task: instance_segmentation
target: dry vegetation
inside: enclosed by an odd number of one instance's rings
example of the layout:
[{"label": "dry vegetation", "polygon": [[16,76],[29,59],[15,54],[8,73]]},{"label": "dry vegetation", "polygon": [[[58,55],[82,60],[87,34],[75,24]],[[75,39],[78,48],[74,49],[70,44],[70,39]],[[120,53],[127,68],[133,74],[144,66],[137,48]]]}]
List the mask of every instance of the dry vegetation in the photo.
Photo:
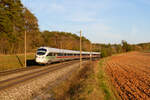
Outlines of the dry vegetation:
[{"label": "dry vegetation", "polygon": [[74,73],[74,75],[69,79],[62,84],[57,87],[53,90],[55,95],[54,96],[55,99],[58,100],[114,100],[116,99],[112,92],[107,80],[105,77],[104,73],[102,71],[102,65],[95,61],[96,62],[86,64],[78,73]]},{"label": "dry vegetation", "polygon": [[129,53],[120,55],[111,57],[107,62],[106,65],[106,71],[110,77],[113,84],[122,100],[149,100],[150,98],[150,53],[149,53],[131,52]]}]

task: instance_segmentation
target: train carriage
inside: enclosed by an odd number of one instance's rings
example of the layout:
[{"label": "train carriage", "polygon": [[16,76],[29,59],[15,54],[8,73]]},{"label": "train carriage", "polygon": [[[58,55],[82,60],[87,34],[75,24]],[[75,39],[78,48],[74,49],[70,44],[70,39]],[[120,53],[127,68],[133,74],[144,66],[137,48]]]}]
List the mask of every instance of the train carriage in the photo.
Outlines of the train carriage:
[{"label": "train carriage", "polygon": [[[80,57],[80,51],[76,51],[72,50],[61,49],[46,47],[40,47],[39,49],[38,47],[36,54],[35,61],[40,64],[48,64],[54,62],[69,60],[79,59]],[[98,52],[82,52],[82,58],[85,59],[92,57],[94,58],[95,57],[100,57],[100,53]]]}]

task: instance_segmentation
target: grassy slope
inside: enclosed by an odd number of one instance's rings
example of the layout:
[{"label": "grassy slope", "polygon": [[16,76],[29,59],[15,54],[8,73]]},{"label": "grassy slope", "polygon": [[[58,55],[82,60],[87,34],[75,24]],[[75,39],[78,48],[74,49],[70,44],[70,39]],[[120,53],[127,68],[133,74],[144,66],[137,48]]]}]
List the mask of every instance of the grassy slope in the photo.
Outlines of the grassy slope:
[{"label": "grassy slope", "polygon": [[[109,78],[108,77],[105,73],[105,68],[104,64],[106,60],[107,62],[107,58],[103,58],[105,59],[102,59],[94,64],[93,67],[94,73],[89,74],[89,78],[85,80],[85,87],[83,89],[83,93],[81,95],[85,96],[86,99],[84,100],[117,100],[116,94],[117,96],[116,92],[113,87],[109,82]],[[113,94],[115,93],[116,95]]]},{"label": "grassy slope", "polygon": [[[20,68],[23,68],[24,66],[24,55],[22,54],[17,54],[15,55],[0,55],[0,71],[9,70]],[[27,59],[34,59],[34,54],[30,53],[31,54],[27,54]]]}]

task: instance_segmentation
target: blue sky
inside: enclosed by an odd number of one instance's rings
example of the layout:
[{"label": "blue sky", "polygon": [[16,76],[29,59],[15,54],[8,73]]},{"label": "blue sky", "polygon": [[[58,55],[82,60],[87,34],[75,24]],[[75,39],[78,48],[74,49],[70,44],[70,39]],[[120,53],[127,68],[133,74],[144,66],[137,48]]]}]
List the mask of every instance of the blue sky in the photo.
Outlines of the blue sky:
[{"label": "blue sky", "polygon": [[125,40],[133,44],[133,43],[150,42],[150,0],[21,0],[24,5],[36,16],[39,22],[39,27],[41,31],[45,30],[54,31],[61,31],[70,32],[78,34],[81,29],[83,31],[83,35],[93,42],[96,43],[119,43],[122,41],[120,40]]}]

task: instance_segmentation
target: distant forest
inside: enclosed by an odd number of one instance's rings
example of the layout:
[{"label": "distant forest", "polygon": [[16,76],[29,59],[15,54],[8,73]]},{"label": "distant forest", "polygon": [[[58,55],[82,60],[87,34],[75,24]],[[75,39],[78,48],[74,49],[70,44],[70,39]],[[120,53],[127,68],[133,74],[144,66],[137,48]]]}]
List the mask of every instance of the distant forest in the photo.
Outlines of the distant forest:
[{"label": "distant forest", "polygon": [[[24,40],[25,30],[27,34],[27,52],[35,52],[36,49],[41,46],[47,46],[57,48],[69,49],[74,50],[79,50],[79,45],[80,37],[75,34],[74,34],[67,32],[61,32],[55,31],[51,32],[47,30],[41,32],[38,25],[38,21],[36,17],[26,8],[23,5],[20,0],[0,0],[0,54],[10,54],[23,53],[24,51]],[[92,51],[102,52],[103,57],[111,55],[117,53],[126,52],[134,50],[142,51],[146,51],[150,50],[150,43],[145,43],[133,45],[129,44],[125,41],[121,41],[123,42],[120,44],[92,44]],[[82,44],[83,48],[81,48],[85,51],[90,51],[90,49],[91,41],[86,38],[87,37],[82,37]]]}]

